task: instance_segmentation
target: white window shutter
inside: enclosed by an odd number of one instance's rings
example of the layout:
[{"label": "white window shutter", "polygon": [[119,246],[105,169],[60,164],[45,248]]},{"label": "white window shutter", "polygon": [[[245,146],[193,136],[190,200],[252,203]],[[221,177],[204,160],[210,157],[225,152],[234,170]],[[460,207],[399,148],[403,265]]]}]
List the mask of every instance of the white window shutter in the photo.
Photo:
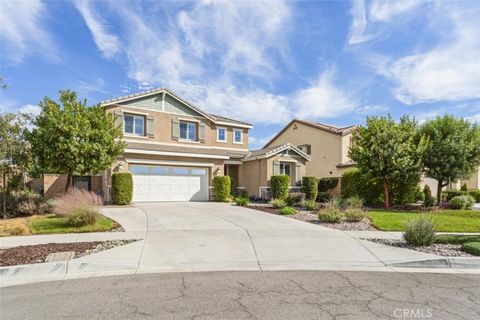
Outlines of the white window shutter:
[{"label": "white window shutter", "polygon": [[147,136],[150,137],[154,137],[155,129],[155,121],[153,117],[147,117],[146,130]]},{"label": "white window shutter", "polygon": [[296,168],[296,172],[295,177],[296,175],[297,184],[301,184],[302,180],[301,172],[300,168],[301,170],[301,163],[297,162],[295,168]]},{"label": "white window shutter", "polygon": [[172,130],[172,139],[177,140],[179,139],[179,130],[180,132],[179,125],[179,121],[176,119],[172,119],[172,124],[171,122]]},{"label": "white window shutter", "polygon": [[123,118],[123,112],[120,110],[114,110],[114,113],[115,125],[117,128],[121,128],[123,132],[124,119]]},{"label": "white window shutter", "polygon": [[201,142],[205,142],[205,125],[204,123],[200,123],[199,126],[199,135],[198,133],[199,141]]},{"label": "white window shutter", "polygon": [[278,160],[274,160],[273,163],[273,174],[276,175],[280,174],[280,162]]}]

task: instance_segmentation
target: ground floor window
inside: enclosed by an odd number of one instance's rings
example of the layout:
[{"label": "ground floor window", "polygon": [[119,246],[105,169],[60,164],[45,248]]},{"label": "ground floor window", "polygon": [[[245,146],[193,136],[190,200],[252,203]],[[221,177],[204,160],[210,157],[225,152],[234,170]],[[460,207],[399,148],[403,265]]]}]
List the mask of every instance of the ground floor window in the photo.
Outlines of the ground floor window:
[{"label": "ground floor window", "polygon": [[290,176],[291,174],[291,164],[289,163],[285,163],[281,162],[280,165],[280,174],[282,174]]}]

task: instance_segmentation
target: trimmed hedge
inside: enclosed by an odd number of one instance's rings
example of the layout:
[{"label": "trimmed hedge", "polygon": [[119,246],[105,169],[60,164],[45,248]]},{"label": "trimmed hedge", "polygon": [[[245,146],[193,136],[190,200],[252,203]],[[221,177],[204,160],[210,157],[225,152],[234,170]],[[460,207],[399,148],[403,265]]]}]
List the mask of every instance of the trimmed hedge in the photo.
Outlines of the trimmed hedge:
[{"label": "trimmed hedge", "polygon": [[447,201],[449,201],[453,199],[454,197],[466,195],[467,193],[467,192],[459,190],[446,190],[442,192],[442,198]]},{"label": "trimmed hedge", "polygon": [[469,192],[469,195],[473,197],[477,203],[480,203],[480,190],[473,190]]},{"label": "trimmed hedge", "polygon": [[224,202],[228,202],[230,197],[231,189],[231,181],[229,176],[217,176],[213,178],[213,189],[215,200],[215,201]]},{"label": "trimmed hedge", "polygon": [[112,173],[112,202],[116,205],[127,205],[131,203],[133,194],[133,181],[131,173]]},{"label": "trimmed hedge", "polygon": [[424,194],[424,206],[427,207],[431,207],[435,206],[436,202],[436,198],[432,196],[432,193],[430,188],[427,184],[426,186],[425,184],[423,192]]},{"label": "trimmed hedge", "polygon": [[451,209],[458,210],[467,210],[471,209],[474,202],[474,200],[471,196],[467,195],[463,195],[461,196],[457,196],[451,199],[448,204]]},{"label": "trimmed hedge", "polygon": [[317,198],[318,192],[318,180],[316,177],[312,176],[306,176],[302,177],[302,190],[307,200],[314,200]]},{"label": "trimmed hedge", "polygon": [[271,194],[273,199],[284,199],[287,197],[289,189],[290,183],[290,177],[287,175],[272,175],[270,181]]},{"label": "trimmed hedge", "polygon": [[341,185],[341,191],[342,197],[347,198],[357,196],[365,200],[365,204],[373,204],[375,205],[383,203],[383,183],[378,179],[373,179],[368,177],[364,174],[357,168],[353,168],[344,172],[342,176]]},{"label": "trimmed hedge", "polygon": [[333,189],[338,185],[339,179],[340,178],[320,178],[318,181],[318,192],[327,192],[332,189]]}]

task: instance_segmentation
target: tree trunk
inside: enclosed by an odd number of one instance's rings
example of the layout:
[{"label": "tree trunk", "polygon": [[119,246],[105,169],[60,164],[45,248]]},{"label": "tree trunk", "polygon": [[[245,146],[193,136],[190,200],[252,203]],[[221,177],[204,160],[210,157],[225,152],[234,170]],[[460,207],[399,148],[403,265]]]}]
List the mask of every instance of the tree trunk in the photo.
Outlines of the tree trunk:
[{"label": "tree trunk", "polygon": [[73,187],[73,173],[68,173],[67,175],[67,179],[65,192],[67,193],[71,191],[72,191]]},{"label": "tree trunk", "polygon": [[388,182],[386,178],[385,177],[383,181],[384,189],[385,206],[386,207],[384,208],[388,210],[390,208],[389,191]]},{"label": "tree trunk", "polygon": [[7,196],[6,179],[6,173],[7,172],[3,171],[3,182],[2,186],[3,188],[2,192],[3,202],[3,218],[6,219],[7,217],[7,211],[6,213],[7,205]]},{"label": "tree trunk", "polygon": [[442,201],[442,196],[441,196],[443,185],[443,181],[438,181],[437,188],[437,201],[439,206],[441,205]]}]

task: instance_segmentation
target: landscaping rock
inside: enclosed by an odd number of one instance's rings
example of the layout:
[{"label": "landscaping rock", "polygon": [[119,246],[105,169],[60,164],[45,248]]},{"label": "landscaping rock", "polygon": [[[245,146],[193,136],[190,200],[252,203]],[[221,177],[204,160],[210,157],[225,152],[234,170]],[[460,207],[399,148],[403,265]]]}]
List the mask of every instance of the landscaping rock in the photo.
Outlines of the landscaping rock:
[{"label": "landscaping rock", "polygon": [[412,245],[407,244],[404,240],[384,239],[365,239],[370,241],[387,245],[399,247],[416,250],[421,252],[433,254],[441,256],[456,257],[473,257],[469,254],[460,250],[461,245],[453,244],[433,244],[430,246],[422,246],[416,247]]}]

